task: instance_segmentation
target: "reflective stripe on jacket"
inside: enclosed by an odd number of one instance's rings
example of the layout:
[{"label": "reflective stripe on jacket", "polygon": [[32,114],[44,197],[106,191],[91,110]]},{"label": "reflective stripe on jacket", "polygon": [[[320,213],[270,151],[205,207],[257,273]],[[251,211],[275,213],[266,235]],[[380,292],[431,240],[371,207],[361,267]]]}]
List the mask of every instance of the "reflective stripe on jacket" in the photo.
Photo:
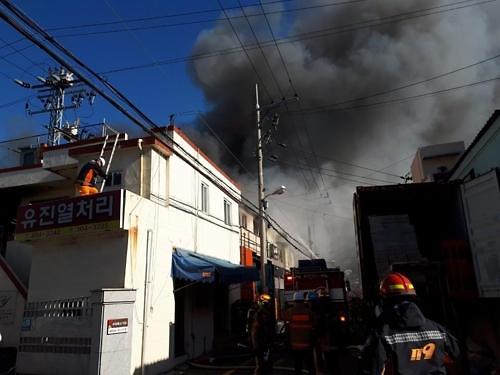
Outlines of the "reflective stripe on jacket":
[{"label": "reflective stripe on jacket", "polygon": [[455,338],[437,323],[425,317],[416,304],[409,302],[403,302],[387,309],[380,317],[379,325],[369,337],[363,351],[361,368],[363,374],[371,374],[424,375],[445,375],[446,371],[444,357],[448,355],[453,358],[457,358],[459,354],[458,344]]},{"label": "reflective stripe on jacket", "polygon": [[313,320],[311,310],[305,305],[303,303],[299,303],[291,309],[289,330],[290,332],[290,345],[293,350],[304,350],[312,348],[313,324]]}]

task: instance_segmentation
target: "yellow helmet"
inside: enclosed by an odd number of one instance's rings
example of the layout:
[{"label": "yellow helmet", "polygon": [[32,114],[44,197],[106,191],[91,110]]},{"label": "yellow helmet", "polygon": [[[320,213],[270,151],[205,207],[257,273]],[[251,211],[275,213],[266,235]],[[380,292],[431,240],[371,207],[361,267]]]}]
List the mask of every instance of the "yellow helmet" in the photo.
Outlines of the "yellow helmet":
[{"label": "yellow helmet", "polygon": [[265,293],[264,293],[260,295],[259,294],[258,301],[260,303],[269,303],[271,300],[271,296],[269,294]]}]

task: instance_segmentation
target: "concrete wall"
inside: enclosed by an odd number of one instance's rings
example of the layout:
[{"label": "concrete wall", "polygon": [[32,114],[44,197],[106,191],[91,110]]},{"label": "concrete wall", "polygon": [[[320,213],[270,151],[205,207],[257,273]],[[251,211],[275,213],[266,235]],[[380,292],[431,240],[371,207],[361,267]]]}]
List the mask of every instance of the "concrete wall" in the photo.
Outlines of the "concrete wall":
[{"label": "concrete wall", "polygon": [[118,230],[119,231],[96,234],[86,234],[79,237],[62,238],[33,243],[33,252],[28,297],[28,301],[37,301],[50,300],[80,296],[88,296],[90,290],[102,288],[120,288],[124,286],[127,240],[126,231]]},{"label": "concrete wall", "polygon": [[[174,181],[169,184],[169,205],[165,206],[127,191],[125,213],[125,227],[128,231],[128,245],[125,287],[137,289],[136,312],[134,318],[132,368],[138,368],[140,364],[144,313],[144,300],[146,260],[146,250],[149,249],[150,265],[150,277],[149,292],[147,296],[147,325],[146,338],[147,354],[145,360],[147,364],[160,363],[158,369],[166,369],[173,364],[173,333],[169,330],[175,326],[175,303],[171,273],[173,249],[177,247],[213,256],[239,264],[239,233],[228,226],[220,225],[221,218],[208,218],[197,213],[195,203],[189,202],[187,196],[196,199],[195,188],[188,182],[189,174],[180,168],[176,172],[169,160],[169,167]],[[197,289],[187,288],[185,304],[185,328],[186,348],[188,356],[196,356],[211,348],[213,340],[213,299],[208,297],[208,302],[202,306],[191,300]],[[218,215],[223,215],[223,199],[213,187],[209,192],[221,200],[222,210],[218,211]],[[185,205],[180,204],[179,194],[185,201]],[[176,199],[177,207],[172,203]]]},{"label": "concrete wall", "polygon": [[[239,226],[238,201],[224,192],[177,156],[173,155],[168,160],[169,176],[168,186],[169,194],[169,205],[175,218],[172,223],[172,228],[178,239],[177,246],[190,250],[197,251],[204,254],[228,260],[236,264],[240,262],[239,245]],[[208,184],[208,213],[201,211],[201,182]],[[200,155],[195,154],[199,161],[212,171],[216,175],[235,189],[237,188]],[[231,225],[224,224],[224,198],[231,203]],[[188,148],[190,144],[184,143],[184,147]],[[176,139],[180,144],[183,139]]]}]

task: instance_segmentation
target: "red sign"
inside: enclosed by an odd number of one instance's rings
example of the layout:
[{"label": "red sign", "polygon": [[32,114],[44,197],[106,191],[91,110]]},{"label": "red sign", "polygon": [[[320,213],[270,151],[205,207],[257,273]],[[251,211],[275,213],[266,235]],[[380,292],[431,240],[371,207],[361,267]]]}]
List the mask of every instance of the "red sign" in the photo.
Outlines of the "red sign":
[{"label": "red sign", "polygon": [[18,209],[16,229],[16,240],[30,240],[41,239],[56,235],[69,234],[80,232],[103,229],[112,229],[108,224],[112,222],[120,225],[122,202],[122,189],[98,194],[52,201],[24,206]]},{"label": "red sign", "polygon": [[111,319],[107,320],[107,335],[126,333],[128,332],[128,318],[122,318],[118,319]]}]

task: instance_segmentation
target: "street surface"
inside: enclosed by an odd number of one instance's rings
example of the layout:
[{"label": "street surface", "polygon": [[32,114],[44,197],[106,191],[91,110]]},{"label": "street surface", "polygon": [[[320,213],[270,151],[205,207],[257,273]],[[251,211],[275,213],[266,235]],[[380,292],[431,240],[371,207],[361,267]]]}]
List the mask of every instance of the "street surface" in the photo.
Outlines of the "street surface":
[{"label": "street surface", "polygon": [[[204,357],[182,365],[167,373],[167,375],[190,375],[213,374],[229,375],[248,374],[253,374],[255,361],[248,353],[246,354],[222,355],[218,357]],[[352,353],[348,351],[334,353],[329,358],[332,363],[330,369],[324,373],[328,374],[333,373],[341,375],[352,374],[356,372],[356,360]],[[274,364],[272,374],[290,374],[294,372],[292,358],[285,352],[275,353]],[[303,373],[308,373],[304,369]]]}]

